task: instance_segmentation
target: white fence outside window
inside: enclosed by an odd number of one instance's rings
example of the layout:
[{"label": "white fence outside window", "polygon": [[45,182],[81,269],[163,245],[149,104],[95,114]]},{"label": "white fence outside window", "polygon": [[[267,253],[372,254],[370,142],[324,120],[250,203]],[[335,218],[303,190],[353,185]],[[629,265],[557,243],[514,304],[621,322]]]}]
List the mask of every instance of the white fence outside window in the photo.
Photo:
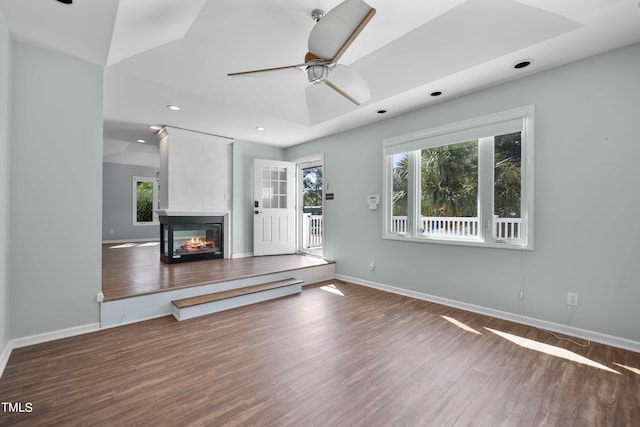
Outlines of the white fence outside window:
[{"label": "white fence outside window", "polygon": [[[463,236],[478,237],[479,227],[479,221],[477,217],[455,217],[423,216],[421,219],[420,231],[424,235]],[[501,218],[494,215],[492,230],[496,239],[518,239],[522,238],[522,218]],[[407,216],[393,216],[391,222],[391,233],[403,234],[407,232]]]},{"label": "white fence outside window", "polygon": [[[421,231],[423,235],[460,236],[466,236],[471,237],[478,236],[479,228],[479,221],[477,217],[448,217],[430,216],[421,218]],[[308,249],[322,247],[323,241],[323,216],[307,213],[303,215],[303,247]],[[493,216],[493,230],[495,239],[522,239],[522,218],[502,218]],[[392,216],[391,233],[403,234],[407,232],[407,216]]]}]

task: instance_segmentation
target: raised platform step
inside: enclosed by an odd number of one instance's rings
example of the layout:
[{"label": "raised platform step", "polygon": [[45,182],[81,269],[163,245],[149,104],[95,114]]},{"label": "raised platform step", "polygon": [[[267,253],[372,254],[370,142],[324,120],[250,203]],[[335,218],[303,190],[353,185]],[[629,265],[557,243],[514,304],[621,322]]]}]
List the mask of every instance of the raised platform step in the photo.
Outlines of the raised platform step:
[{"label": "raised platform step", "polygon": [[178,320],[184,320],[204,315],[278,298],[299,293],[301,293],[303,280],[290,278],[282,280],[207,294],[172,301],[173,316]]},{"label": "raised platform step", "polygon": [[[172,301],[252,286],[265,283],[284,280],[293,277],[304,281],[304,286],[336,278],[336,262],[311,262],[305,259],[299,261],[295,258],[306,258],[298,255],[233,259],[224,261],[225,266],[222,272],[215,270],[220,269],[219,260],[167,265],[168,269],[160,271],[157,276],[153,276],[162,286],[158,291],[124,297],[106,298],[100,307],[101,328],[109,328],[174,314]],[[185,278],[191,274],[192,264],[201,263],[213,272],[207,280],[199,278],[198,283],[189,284]],[[157,259],[155,250],[148,256]],[[233,270],[231,275],[224,269]],[[180,282],[180,287],[171,287]],[[175,276],[174,280],[166,279]]]}]

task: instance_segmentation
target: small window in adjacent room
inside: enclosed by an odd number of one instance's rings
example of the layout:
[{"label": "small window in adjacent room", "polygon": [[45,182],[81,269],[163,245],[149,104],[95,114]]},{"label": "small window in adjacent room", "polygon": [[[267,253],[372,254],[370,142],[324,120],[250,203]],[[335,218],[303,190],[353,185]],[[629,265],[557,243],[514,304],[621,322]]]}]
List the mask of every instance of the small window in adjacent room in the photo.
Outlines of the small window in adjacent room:
[{"label": "small window in adjacent room", "polygon": [[158,184],[156,178],[133,176],[132,198],[133,204],[133,225],[159,225],[157,210],[158,206]]},{"label": "small window in adjacent room", "polygon": [[384,238],[423,242],[533,249],[533,106],[529,106],[389,139],[384,141]]}]

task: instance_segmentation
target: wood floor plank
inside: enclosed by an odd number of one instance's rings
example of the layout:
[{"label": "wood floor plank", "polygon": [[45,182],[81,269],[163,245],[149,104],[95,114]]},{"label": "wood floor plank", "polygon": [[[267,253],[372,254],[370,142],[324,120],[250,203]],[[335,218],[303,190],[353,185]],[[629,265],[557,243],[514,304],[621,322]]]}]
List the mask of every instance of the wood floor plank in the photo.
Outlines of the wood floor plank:
[{"label": "wood floor plank", "polygon": [[[166,317],[14,350],[0,381],[0,402],[32,402],[32,413],[0,413],[0,425],[23,426],[79,425],[228,426],[248,425],[273,426],[509,426],[572,425],[623,426],[640,425],[640,374],[617,364],[640,370],[640,354],[595,343],[585,348],[530,327],[338,281],[308,286],[297,299],[280,299],[180,322]],[[558,351],[567,350],[611,369],[617,373],[523,347],[484,328],[547,344]],[[331,283],[345,296],[322,290]],[[477,333],[463,329],[442,316],[454,319]]]}]

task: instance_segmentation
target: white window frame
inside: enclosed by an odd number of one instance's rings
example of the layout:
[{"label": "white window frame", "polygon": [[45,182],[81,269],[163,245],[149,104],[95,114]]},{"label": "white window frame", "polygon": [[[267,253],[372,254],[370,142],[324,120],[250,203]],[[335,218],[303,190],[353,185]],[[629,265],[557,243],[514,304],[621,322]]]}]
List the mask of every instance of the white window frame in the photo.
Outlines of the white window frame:
[{"label": "white window frame", "polygon": [[132,226],[152,226],[159,225],[159,217],[157,211],[157,209],[153,209],[153,220],[149,222],[139,222],[137,219],[137,186],[139,182],[151,182],[153,185],[153,206],[154,208],[158,206],[158,183],[156,178],[136,176],[133,176],[132,181]]},{"label": "white window frame", "polygon": [[[534,236],[533,220],[534,180],[534,106],[531,105],[514,109],[386,139],[383,142],[383,239],[428,243],[499,248],[533,250]],[[478,157],[478,209],[479,225],[478,236],[473,238],[444,235],[427,235],[419,231],[420,207],[420,150],[477,139],[479,150]],[[493,136],[516,132],[521,131],[521,197],[522,239],[495,239],[492,232],[493,196]],[[392,183],[393,165],[393,154],[409,153],[407,224],[406,233],[393,233],[391,229],[393,205],[393,187]]]}]

